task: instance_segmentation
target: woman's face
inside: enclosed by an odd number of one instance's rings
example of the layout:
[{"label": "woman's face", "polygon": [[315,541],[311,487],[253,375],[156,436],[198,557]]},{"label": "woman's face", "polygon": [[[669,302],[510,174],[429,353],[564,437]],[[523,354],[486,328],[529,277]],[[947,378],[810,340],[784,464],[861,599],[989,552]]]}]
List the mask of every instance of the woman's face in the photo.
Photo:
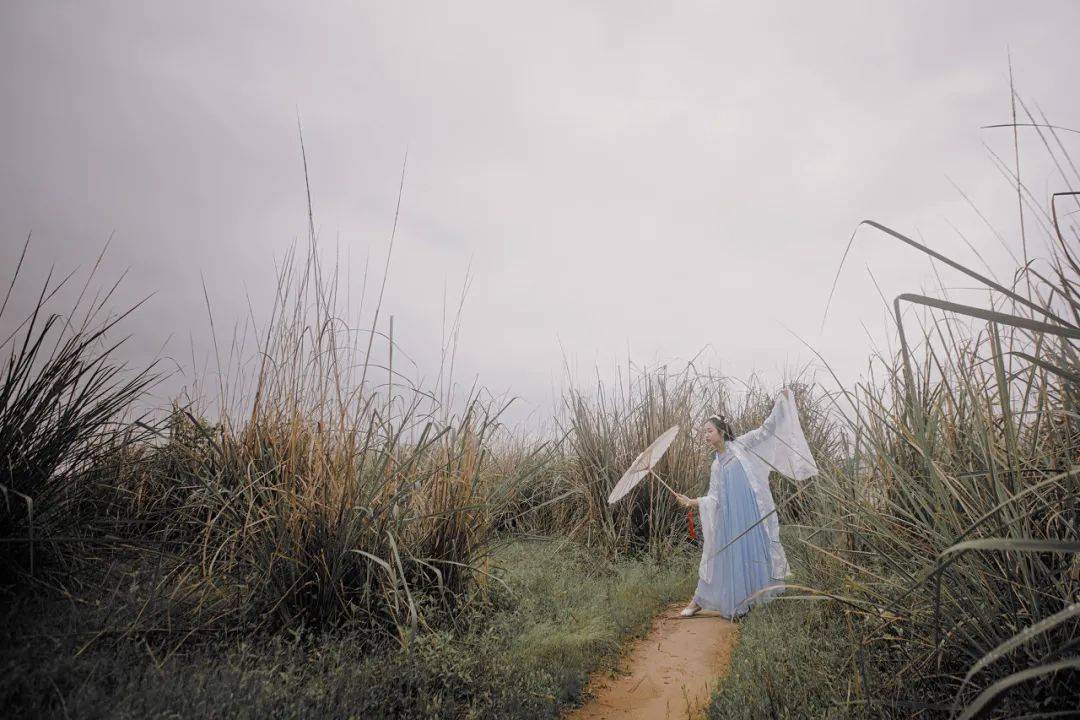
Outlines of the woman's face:
[{"label": "woman's face", "polygon": [[712,422],[706,421],[703,427],[703,435],[706,442],[712,447],[717,448],[721,446],[723,439],[721,434]]}]

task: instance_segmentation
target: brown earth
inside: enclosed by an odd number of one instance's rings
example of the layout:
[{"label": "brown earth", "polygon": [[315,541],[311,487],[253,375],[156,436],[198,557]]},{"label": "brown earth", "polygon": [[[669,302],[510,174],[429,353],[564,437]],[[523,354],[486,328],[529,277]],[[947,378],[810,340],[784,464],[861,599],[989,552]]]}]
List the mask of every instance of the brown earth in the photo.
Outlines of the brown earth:
[{"label": "brown earth", "polygon": [[653,627],[645,638],[634,643],[620,664],[620,670],[628,674],[595,673],[586,690],[586,704],[564,715],[565,720],[627,720],[694,719],[702,716],[718,678],[727,672],[737,636],[737,626],[716,614],[703,611],[690,618],[679,617],[682,604],[670,606],[654,620]]}]

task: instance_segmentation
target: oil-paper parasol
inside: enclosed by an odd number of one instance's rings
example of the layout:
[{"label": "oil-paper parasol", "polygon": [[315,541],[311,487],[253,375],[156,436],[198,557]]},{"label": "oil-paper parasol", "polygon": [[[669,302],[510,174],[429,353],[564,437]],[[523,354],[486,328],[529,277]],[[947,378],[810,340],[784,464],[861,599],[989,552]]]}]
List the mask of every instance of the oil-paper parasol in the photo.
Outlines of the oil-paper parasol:
[{"label": "oil-paper parasol", "polygon": [[679,495],[652,470],[662,457],[679,432],[679,426],[675,425],[668,429],[640,453],[612,490],[608,498],[609,504],[613,504],[621,499],[647,475],[651,474],[662,484],[674,494]]}]

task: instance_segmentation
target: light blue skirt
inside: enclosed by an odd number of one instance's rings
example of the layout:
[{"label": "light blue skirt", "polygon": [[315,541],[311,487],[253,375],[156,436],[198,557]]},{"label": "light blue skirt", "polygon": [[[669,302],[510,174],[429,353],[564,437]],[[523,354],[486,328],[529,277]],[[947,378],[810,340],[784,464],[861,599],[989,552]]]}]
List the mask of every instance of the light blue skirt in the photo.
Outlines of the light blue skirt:
[{"label": "light blue skirt", "polygon": [[[724,467],[722,480],[719,484],[713,547],[720,552],[711,560],[712,566],[711,581],[707,582],[699,578],[694,600],[702,608],[715,611],[729,618],[745,614],[751,607],[769,601],[777,592],[764,593],[750,601],[750,595],[773,583],[770,572],[769,543],[764,523],[758,523],[760,519],[758,507],[747,477],[741,463],[735,460]],[[757,522],[751,531],[741,534]]]}]

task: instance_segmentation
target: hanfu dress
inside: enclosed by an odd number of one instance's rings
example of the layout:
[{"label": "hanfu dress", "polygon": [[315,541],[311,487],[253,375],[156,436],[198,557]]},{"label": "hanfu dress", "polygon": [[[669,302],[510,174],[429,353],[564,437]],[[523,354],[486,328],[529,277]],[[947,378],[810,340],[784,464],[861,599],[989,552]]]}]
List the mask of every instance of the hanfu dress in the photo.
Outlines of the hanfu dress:
[{"label": "hanfu dress", "polygon": [[801,482],[818,472],[799,422],[793,395],[785,388],[762,426],[725,443],[725,451],[717,454],[712,463],[708,493],[697,500],[702,527],[703,549],[694,601],[704,609],[716,611],[727,617],[741,616],[752,607],[770,600],[780,589],[773,589],[754,596],[764,588],[782,582],[791,573],[779,537],[779,525],[768,481],[770,469]]}]

